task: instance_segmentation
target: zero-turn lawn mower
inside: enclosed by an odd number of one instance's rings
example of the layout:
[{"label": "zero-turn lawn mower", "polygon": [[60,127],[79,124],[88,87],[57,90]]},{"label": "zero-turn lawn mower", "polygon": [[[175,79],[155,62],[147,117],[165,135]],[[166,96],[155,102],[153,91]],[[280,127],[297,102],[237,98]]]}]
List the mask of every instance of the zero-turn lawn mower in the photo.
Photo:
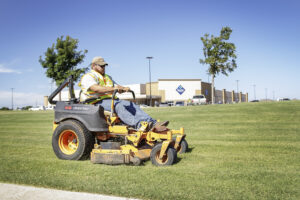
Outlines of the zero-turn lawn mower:
[{"label": "zero-turn lawn mower", "polygon": [[[177,160],[177,153],[185,153],[188,148],[188,144],[185,138],[184,129],[174,130],[167,129],[165,132],[158,132],[148,131],[148,122],[142,122],[142,127],[136,130],[123,123],[118,117],[115,112],[114,105],[114,101],[117,90],[114,91],[112,99],[111,112],[106,111],[99,105],[88,104],[96,99],[91,99],[81,102],[74,96],[73,79],[70,75],[49,97],[49,102],[56,105],[55,110],[55,117],[53,125],[53,129],[52,146],[55,153],[58,158],[68,160],[81,160],[90,157],[92,163],[115,164],[127,164],[131,163],[138,166],[142,161],[150,158],[153,164],[159,166],[172,165]],[[70,101],[53,101],[54,97],[63,90],[68,85]],[[133,91],[129,91],[133,94],[133,99],[135,99],[135,95]]]}]

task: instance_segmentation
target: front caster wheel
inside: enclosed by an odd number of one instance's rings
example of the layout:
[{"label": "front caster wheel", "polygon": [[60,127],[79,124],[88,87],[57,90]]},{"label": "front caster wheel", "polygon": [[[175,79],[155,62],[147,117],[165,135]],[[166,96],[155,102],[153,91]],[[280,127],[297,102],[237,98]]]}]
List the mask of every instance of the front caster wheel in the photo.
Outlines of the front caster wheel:
[{"label": "front caster wheel", "polygon": [[142,162],[140,158],[136,157],[133,157],[131,160],[132,164],[135,166],[139,166],[141,163]]},{"label": "front caster wheel", "polygon": [[171,165],[176,161],[177,157],[177,153],[175,149],[171,147],[168,148],[165,154],[161,160],[159,157],[162,146],[162,144],[158,144],[153,148],[151,152],[150,157],[151,160],[153,165],[160,166],[164,166]]},{"label": "front caster wheel", "polygon": [[180,144],[179,147],[179,148],[177,152],[177,153],[182,154],[187,152],[188,148],[188,144],[186,140],[184,139],[183,139]]}]

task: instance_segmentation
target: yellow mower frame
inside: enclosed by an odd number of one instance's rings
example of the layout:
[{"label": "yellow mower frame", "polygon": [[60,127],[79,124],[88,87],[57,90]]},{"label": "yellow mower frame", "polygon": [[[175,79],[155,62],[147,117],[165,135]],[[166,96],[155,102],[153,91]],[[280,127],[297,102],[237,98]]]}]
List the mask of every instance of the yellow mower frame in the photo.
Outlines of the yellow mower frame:
[{"label": "yellow mower frame", "polygon": [[[168,149],[171,148],[171,151],[177,153],[180,147],[180,144],[185,137],[184,128],[180,128],[179,130],[167,130],[159,133],[151,131],[146,131],[149,124],[146,122],[142,122],[139,130],[138,131],[130,129],[127,125],[118,125],[120,119],[115,115],[114,110],[114,98],[112,98],[112,102],[111,107],[112,112],[103,111],[106,117],[107,124],[109,125],[109,133],[101,133],[97,135],[97,139],[101,141],[105,141],[111,138],[121,136],[125,137],[125,145],[120,146],[120,149],[103,149],[101,145],[95,144],[95,146],[91,153],[91,160],[93,163],[97,163],[97,157],[101,154],[106,155],[108,157],[103,156],[101,157],[102,161],[111,157],[107,155],[125,155],[124,156],[124,163],[131,163],[138,165],[141,160],[145,160],[151,158],[153,164],[158,165],[166,165],[173,164],[176,160],[178,154],[174,155],[173,161],[168,163],[166,158],[164,163],[163,159],[167,156]],[[153,147],[158,144],[162,145],[158,151],[157,155],[153,155],[152,159],[151,154]],[[148,148],[140,147],[140,144],[143,140],[148,146]],[[115,96],[116,90],[113,95],[113,97]]]}]

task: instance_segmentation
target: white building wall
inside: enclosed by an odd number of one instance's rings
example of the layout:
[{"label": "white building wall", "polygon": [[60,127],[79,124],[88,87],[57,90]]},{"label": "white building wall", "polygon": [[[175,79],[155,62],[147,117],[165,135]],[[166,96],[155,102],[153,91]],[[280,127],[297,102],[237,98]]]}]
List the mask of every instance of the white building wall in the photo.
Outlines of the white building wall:
[{"label": "white building wall", "polygon": [[146,94],[146,84],[132,84],[130,85],[123,85],[124,87],[128,87],[137,94]]},{"label": "white building wall", "polygon": [[[158,90],[164,90],[165,92],[165,100],[167,101],[180,100],[184,100],[193,99],[191,98],[195,95],[195,91],[201,89],[201,81],[186,81],[182,80],[166,81],[160,81],[159,79],[158,84]],[[177,89],[180,85],[186,90],[181,94],[177,91],[176,92]]]},{"label": "white building wall", "polygon": [[[134,91],[136,98],[146,98],[146,84],[132,84],[130,85],[123,85],[124,87],[128,87],[133,91]],[[121,94],[117,94],[117,97],[121,99],[132,99],[132,94],[130,93],[123,93]]]}]

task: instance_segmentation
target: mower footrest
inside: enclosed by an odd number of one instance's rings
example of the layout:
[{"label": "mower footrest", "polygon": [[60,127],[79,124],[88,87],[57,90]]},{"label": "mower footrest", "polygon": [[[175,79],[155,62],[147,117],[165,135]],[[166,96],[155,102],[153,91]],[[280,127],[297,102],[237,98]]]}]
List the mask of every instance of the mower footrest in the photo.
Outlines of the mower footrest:
[{"label": "mower footrest", "polygon": [[97,164],[99,163],[112,165],[121,164],[129,164],[130,162],[130,150],[111,149],[93,149],[91,153],[91,162]]},{"label": "mower footrest", "polygon": [[128,165],[129,161],[129,155],[121,154],[103,153],[92,153],[91,156],[91,162],[95,164],[105,164],[114,165],[127,163]]}]

